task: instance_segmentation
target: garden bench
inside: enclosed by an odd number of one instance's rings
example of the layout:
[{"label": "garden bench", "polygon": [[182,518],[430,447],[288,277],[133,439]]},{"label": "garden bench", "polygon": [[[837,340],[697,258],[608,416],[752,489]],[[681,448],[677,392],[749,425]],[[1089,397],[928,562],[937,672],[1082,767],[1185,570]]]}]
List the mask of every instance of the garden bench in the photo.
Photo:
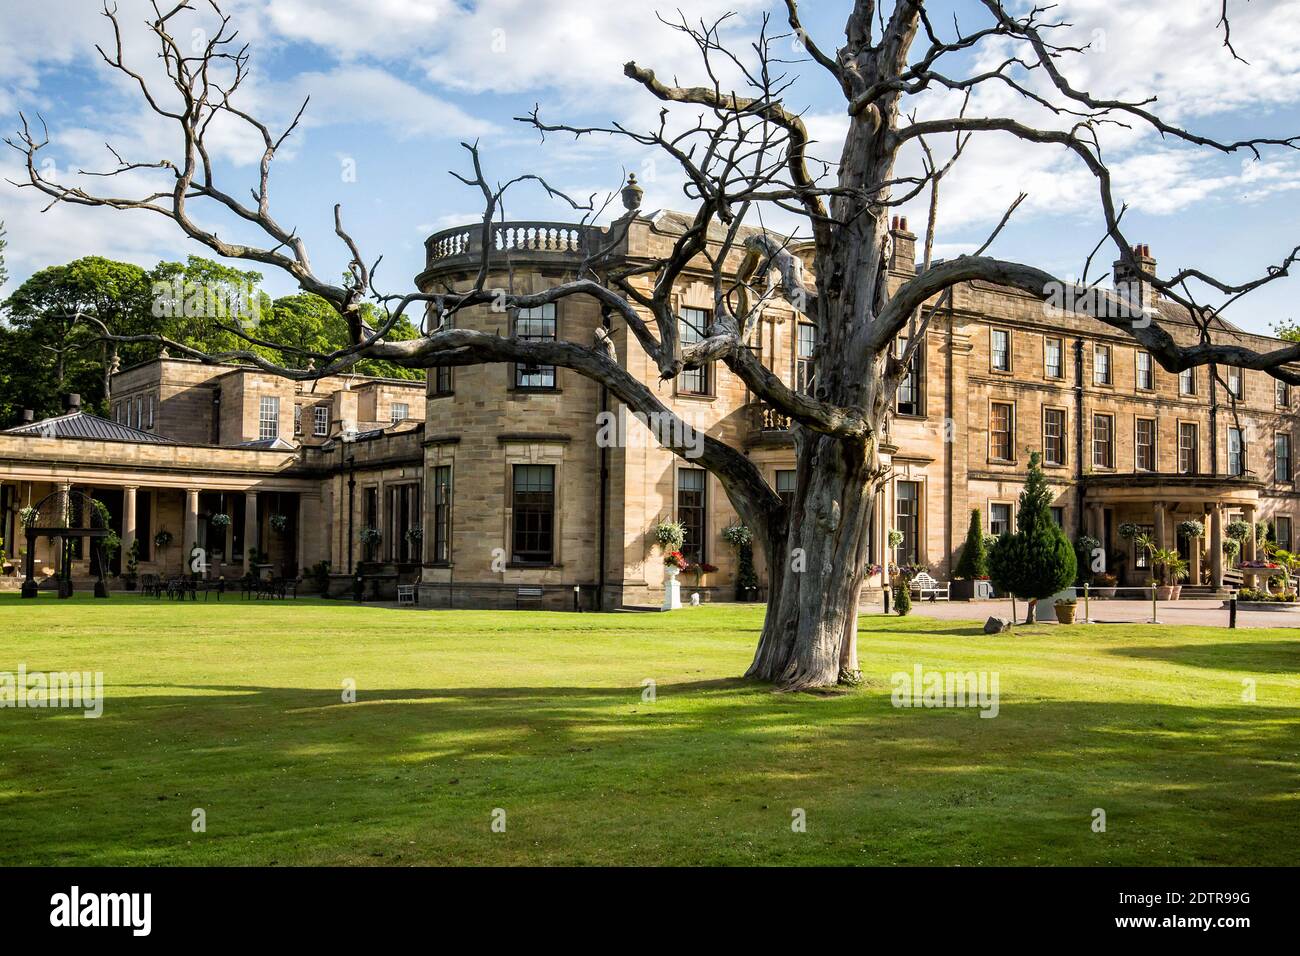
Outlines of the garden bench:
[{"label": "garden bench", "polygon": [[533,587],[519,587],[516,591],[516,609],[519,609],[521,601],[535,601],[540,606],[545,590],[541,587]]},{"label": "garden bench", "polygon": [[397,602],[399,606],[406,605],[416,606],[416,598],[416,586],[413,584],[403,584],[397,586]]},{"label": "garden bench", "polygon": [[939,582],[926,572],[921,572],[912,579],[910,589],[918,595],[919,599],[923,600],[928,599],[933,602],[940,599],[949,600],[950,585],[945,582]]}]

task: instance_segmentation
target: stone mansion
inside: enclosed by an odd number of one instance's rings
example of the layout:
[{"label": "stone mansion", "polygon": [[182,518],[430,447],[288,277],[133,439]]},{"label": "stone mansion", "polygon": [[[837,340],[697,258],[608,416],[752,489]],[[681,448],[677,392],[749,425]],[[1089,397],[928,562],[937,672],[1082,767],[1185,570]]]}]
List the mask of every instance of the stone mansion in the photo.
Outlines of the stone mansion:
[{"label": "stone mansion", "polygon": [[[715,478],[665,450],[599,386],[564,368],[501,364],[430,371],[424,383],[350,375],[299,384],[246,367],[211,365],[164,356],[113,375],[108,421],[71,406],[63,416],[10,423],[0,434],[0,531],[17,572],[0,580],[14,588],[22,578],[22,510],[57,490],[79,490],[105,503],[126,550],[136,541],[140,573],[180,574],[194,545],[204,549],[208,576],[238,577],[249,569],[255,550],[281,574],[292,575],[328,560],[336,594],[349,593],[356,572],[416,583],[421,605],[512,608],[539,599],[545,606],[599,608],[658,605],[664,568],[647,532],[670,515],[685,523],[687,559],[717,569],[682,581],[706,599],[733,600],[737,557],[720,533],[737,518]],[[1051,312],[1036,298],[978,282],[961,285],[933,323],[900,394],[887,443],[893,474],[879,500],[869,563],[922,563],[944,579],[958,558],[973,508],[991,534],[1012,526],[1030,452],[1040,451],[1064,529],[1101,538],[1126,584],[1144,579],[1143,559],[1116,530],[1134,522],[1189,556],[1196,582],[1218,587],[1230,572],[1220,544],[1228,521],[1268,519],[1282,547],[1293,546],[1300,501],[1295,482],[1296,396],[1263,372],[1220,369],[1221,384],[1204,368],[1171,376],[1125,336],[1096,320]],[[575,297],[516,315],[479,308],[457,314],[459,325],[505,334],[591,343],[596,327],[606,326],[619,358],[689,424],[746,451],[780,495],[793,492],[793,445],[788,423],[719,363],[662,384],[627,328],[588,298]],[[566,281],[595,247],[615,266],[663,254],[690,222],[676,212],[646,218],[634,209],[613,228],[524,221],[492,226],[489,284],[527,293]],[[815,373],[815,328],[778,300],[764,314],[750,347],[786,383],[805,388]],[[465,287],[479,270],[481,226],[442,230],[428,239],[420,288]],[[685,342],[706,327],[713,294],[702,262],[681,279],[677,299]],[[1176,340],[1191,341],[1195,333],[1185,314],[1116,267],[1115,286],[1150,302]],[[915,272],[915,238],[901,219],[894,224],[891,273],[898,282]],[[59,549],[42,538],[33,557],[39,581],[55,574]],[[619,443],[596,441],[601,412],[622,415]],[[1215,335],[1265,349],[1274,342],[1221,323]],[[1206,538],[1191,542],[1174,534],[1178,522],[1203,520]],[[74,575],[91,574],[92,553],[74,550]],[[888,530],[900,530],[903,544],[890,554]]]}]

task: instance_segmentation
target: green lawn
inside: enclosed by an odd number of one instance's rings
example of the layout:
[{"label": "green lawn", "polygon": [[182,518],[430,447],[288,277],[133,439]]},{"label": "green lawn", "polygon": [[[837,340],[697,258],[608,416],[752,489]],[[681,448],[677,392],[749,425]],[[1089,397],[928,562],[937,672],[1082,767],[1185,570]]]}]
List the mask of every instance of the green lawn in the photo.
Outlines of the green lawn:
[{"label": "green lawn", "polygon": [[[0,671],[102,670],[108,699],[98,721],[70,711],[0,709],[0,845],[8,864],[821,864],[1295,864],[1300,840],[1300,644],[1297,632],[1109,625],[1022,628],[1013,636],[984,637],[978,626],[912,619],[864,617],[860,646],[867,686],[848,693],[783,695],[739,681],[754,647],[762,609],[717,606],[663,615],[403,611],[317,602],[184,604],[122,598],[60,602],[45,593],[36,602],[0,597]],[[927,669],[999,672],[1000,716],[983,720],[975,709],[898,709],[890,705],[890,675],[920,663]],[[207,833],[191,833],[192,809],[206,810]],[[791,832],[792,809],[806,810],[807,832]],[[1242,702],[1242,679],[1255,679],[1257,702]],[[506,810],[506,832],[490,830],[494,807]],[[1092,832],[1092,810],[1106,810],[1107,832]],[[342,702],[342,683],[356,680],[358,702]],[[656,702],[641,699],[644,679],[657,682]]]}]

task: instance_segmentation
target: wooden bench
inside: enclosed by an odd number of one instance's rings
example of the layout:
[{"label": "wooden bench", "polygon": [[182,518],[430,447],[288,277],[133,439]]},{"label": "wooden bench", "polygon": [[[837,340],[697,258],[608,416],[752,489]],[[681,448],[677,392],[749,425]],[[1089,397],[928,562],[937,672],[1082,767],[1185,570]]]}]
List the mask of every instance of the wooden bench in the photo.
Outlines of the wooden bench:
[{"label": "wooden bench", "polygon": [[406,605],[415,606],[417,602],[416,597],[416,586],[413,584],[399,584],[397,587],[397,602],[399,606]]},{"label": "wooden bench", "polygon": [[928,599],[932,602],[939,600],[949,600],[949,584],[939,582],[926,572],[921,572],[912,579],[910,589],[922,600]]},{"label": "wooden bench", "polygon": [[516,609],[519,609],[521,601],[535,601],[540,606],[545,590],[541,587],[520,587],[516,589]]}]

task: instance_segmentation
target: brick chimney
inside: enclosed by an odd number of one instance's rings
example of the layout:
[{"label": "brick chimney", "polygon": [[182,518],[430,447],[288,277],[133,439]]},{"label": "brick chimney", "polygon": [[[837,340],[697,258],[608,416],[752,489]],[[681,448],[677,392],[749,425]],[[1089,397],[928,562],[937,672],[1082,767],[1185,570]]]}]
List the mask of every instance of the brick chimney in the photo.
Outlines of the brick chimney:
[{"label": "brick chimney", "polygon": [[895,215],[892,219],[889,233],[891,240],[891,250],[889,258],[889,270],[912,274],[916,272],[915,259],[916,235],[909,231],[907,218]]},{"label": "brick chimney", "polygon": [[[1113,265],[1114,285],[1117,293],[1144,306],[1153,306],[1159,294],[1148,280],[1141,278],[1124,260],[1116,260]],[[1155,274],[1156,260],[1151,254],[1150,245],[1138,244],[1133,247],[1134,256],[1140,268],[1145,272]]]}]

